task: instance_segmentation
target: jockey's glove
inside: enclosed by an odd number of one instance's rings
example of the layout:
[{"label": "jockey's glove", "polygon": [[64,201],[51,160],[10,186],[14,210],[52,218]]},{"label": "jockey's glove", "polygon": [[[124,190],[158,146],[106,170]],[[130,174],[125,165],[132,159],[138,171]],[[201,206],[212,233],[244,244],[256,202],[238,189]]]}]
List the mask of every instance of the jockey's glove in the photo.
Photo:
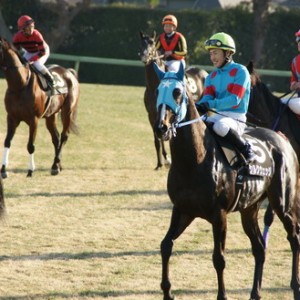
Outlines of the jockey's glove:
[{"label": "jockey's glove", "polygon": [[208,112],[210,108],[208,103],[207,102],[203,102],[201,103],[196,105],[196,107],[198,111],[201,115],[206,113]]}]

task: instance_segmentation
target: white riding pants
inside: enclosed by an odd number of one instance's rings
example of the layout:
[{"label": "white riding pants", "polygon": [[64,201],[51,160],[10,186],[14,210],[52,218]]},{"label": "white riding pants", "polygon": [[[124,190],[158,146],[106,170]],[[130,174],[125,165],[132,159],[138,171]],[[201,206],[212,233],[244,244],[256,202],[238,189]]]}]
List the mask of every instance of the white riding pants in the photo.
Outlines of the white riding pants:
[{"label": "white riding pants", "polygon": [[295,114],[300,115],[300,97],[296,97],[294,98],[285,98],[281,99],[281,102],[288,105],[288,106]]},{"label": "white riding pants", "polygon": [[[48,45],[44,45],[45,47],[45,55],[44,55],[34,62],[33,63],[34,67],[43,74],[47,73],[48,70],[44,65],[49,57],[50,53],[49,47]],[[33,53],[27,52],[25,49],[23,57],[28,61],[34,56],[38,54],[38,52]]]},{"label": "white riding pants", "polygon": [[186,64],[184,59],[181,60],[175,60],[165,61],[165,62],[166,67],[167,65],[168,71],[172,71],[177,72],[179,71],[180,65],[182,63],[185,70]]},{"label": "white riding pants", "polygon": [[240,136],[243,134],[246,127],[246,115],[244,114],[229,112],[220,112],[220,114],[213,113],[209,113],[210,115],[208,116],[204,115],[203,118],[206,121],[213,123],[213,130],[220,136],[224,137],[229,131],[231,129],[235,130]]}]

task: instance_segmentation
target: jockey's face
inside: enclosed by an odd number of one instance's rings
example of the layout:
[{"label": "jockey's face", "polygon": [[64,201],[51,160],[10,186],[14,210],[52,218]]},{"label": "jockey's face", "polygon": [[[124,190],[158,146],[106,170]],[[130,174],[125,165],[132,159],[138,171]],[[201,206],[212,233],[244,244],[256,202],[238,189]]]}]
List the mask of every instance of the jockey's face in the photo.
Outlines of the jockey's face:
[{"label": "jockey's face", "polygon": [[210,58],[214,66],[215,67],[219,68],[224,66],[227,62],[232,60],[232,52],[230,51],[224,51],[223,49],[219,49],[217,48],[215,49],[210,49],[209,52]]},{"label": "jockey's face", "polygon": [[23,31],[24,35],[29,36],[31,36],[33,33],[34,27],[34,23],[31,24],[23,28]]},{"label": "jockey's face", "polygon": [[176,27],[174,25],[170,24],[164,24],[163,29],[164,27],[164,32],[167,34],[169,34],[173,32],[174,30],[175,32]]},{"label": "jockey's face", "polygon": [[220,67],[224,65],[225,59],[226,57],[223,50],[221,49],[217,49],[217,48],[215,49],[210,49],[209,51],[210,59],[213,64],[214,67]]}]

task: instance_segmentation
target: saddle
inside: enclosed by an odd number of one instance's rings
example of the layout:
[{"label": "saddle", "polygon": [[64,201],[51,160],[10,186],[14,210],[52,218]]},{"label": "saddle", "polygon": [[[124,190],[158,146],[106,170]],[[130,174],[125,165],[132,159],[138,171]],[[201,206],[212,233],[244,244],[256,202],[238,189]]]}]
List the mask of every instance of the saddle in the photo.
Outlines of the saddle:
[{"label": "saddle", "polygon": [[50,67],[49,70],[52,75],[55,79],[56,84],[57,83],[55,87],[52,87],[48,82],[42,73],[40,72],[31,64],[30,67],[33,73],[34,72],[37,76],[39,85],[41,89],[47,93],[48,97],[50,97],[54,95],[58,95],[67,93],[68,89],[66,83],[60,75],[56,72],[51,71]]},{"label": "saddle", "polygon": [[[270,177],[273,175],[274,171],[272,160],[266,147],[260,140],[253,137],[246,133],[243,134],[243,137],[251,146],[256,155],[256,160],[247,164],[243,156],[229,141],[222,137],[214,133],[212,129],[211,129],[230,166],[236,171],[235,194],[235,199],[233,202],[233,204],[229,210],[233,211],[237,209],[237,204],[239,203],[239,207],[243,206],[243,204],[239,202],[242,192],[244,188],[246,179],[250,177]],[[251,129],[250,129],[245,130],[250,133]]]}]

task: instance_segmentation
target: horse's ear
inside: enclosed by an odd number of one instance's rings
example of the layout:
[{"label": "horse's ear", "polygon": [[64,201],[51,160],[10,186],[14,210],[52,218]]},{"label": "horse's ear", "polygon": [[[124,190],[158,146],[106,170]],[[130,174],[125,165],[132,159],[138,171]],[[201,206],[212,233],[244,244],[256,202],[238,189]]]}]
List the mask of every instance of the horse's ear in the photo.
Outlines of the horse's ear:
[{"label": "horse's ear", "polygon": [[179,70],[176,75],[177,75],[178,78],[183,81],[184,77],[184,72],[185,74],[184,70],[184,66],[182,62],[180,62],[180,66]]},{"label": "horse's ear", "polygon": [[153,34],[153,39],[156,40],[156,31],[154,29]]},{"label": "horse's ear", "polygon": [[143,39],[145,35],[144,34],[141,30],[140,33],[139,31],[141,39]]},{"label": "horse's ear", "polygon": [[160,81],[163,77],[164,77],[165,73],[166,72],[162,71],[156,63],[154,63],[153,66],[156,73]]},{"label": "horse's ear", "polygon": [[246,66],[248,70],[249,73],[252,74],[254,70],[254,65],[252,60],[250,61],[249,62],[247,66]]}]

